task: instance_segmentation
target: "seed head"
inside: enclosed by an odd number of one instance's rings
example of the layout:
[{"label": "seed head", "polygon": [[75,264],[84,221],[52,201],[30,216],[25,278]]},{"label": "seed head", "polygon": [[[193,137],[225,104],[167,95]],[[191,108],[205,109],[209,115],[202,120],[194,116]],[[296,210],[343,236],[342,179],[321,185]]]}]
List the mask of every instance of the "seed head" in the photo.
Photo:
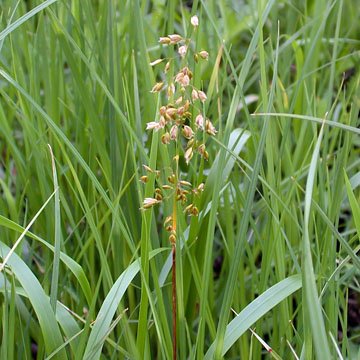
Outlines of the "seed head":
[{"label": "seed head", "polygon": [[166,145],[170,143],[170,134],[167,132],[166,132],[162,135],[161,140],[162,144]]},{"label": "seed head", "polygon": [[201,101],[204,102],[205,102],[205,101],[207,98],[206,93],[200,90],[198,91],[198,95]]},{"label": "seed head", "polygon": [[171,234],[169,237],[169,240],[171,244],[175,244],[176,242],[176,235]]},{"label": "seed head", "polygon": [[174,116],[177,112],[177,109],[172,107],[170,109],[169,107],[166,111],[166,114],[170,116],[170,117]]},{"label": "seed head", "polygon": [[186,112],[189,108],[190,104],[190,103],[188,99],[187,99],[184,104],[184,108]]},{"label": "seed head", "polygon": [[169,71],[170,67],[170,61],[168,61],[165,66],[164,70],[165,74]]},{"label": "seed head", "polygon": [[194,132],[193,132],[192,128],[187,125],[184,125],[183,130],[183,134],[185,138],[190,139],[194,136]]},{"label": "seed head", "polygon": [[154,198],[144,198],[142,206],[140,209],[144,210],[149,209],[155,205],[161,202],[161,200],[158,200]]},{"label": "seed head", "polygon": [[188,149],[187,149],[184,155],[184,157],[187,165],[188,164],[189,164],[190,161],[193,156],[193,148],[191,147]]},{"label": "seed head", "polygon": [[168,38],[170,38],[171,44],[175,44],[183,40],[183,38],[178,34],[171,34],[173,35],[168,35]]},{"label": "seed head", "polygon": [[159,121],[159,128],[162,129],[165,127],[165,120],[164,116],[160,116]]},{"label": "seed head", "polygon": [[194,28],[196,28],[198,26],[199,22],[199,20],[197,16],[195,15],[191,17],[191,23]]},{"label": "seed head", "polygon": [[190,81],[190,79],[188,75],[185,75],[181,84],[185,87],[189,85]]},{"label": "seed head", "polygon": [[139,180],[144,183],[147,183],[148,179],[148,176],[141,176]]},{"label": "seed head", "polygon": [[201,144],[198,149],[198,153],[201,155],[203,155],[206,149],[205,144]]},{"label": "seed head", "polygon": [[171,140],[175,140],[177,137],[178,130],[178,126],[177,125],[173,125],[170,131],[170,138]]},{"label": "seed head", "polygon": [[152,62],[150,62],[150,66],[154,66],[162,62],[164,59],[158,59]]},{"label": "seed head", "polygon": [[154,93],[157,92],[158,92],[163,88],[164,84],[163,82],[159,82],[157,83],[156,83],[150,92]]},{"label": "seed head", "polygon": [[172,174],[168,176],[168,181],[172,184],[176,183],[175,182],[175,176],[176,175]]},{"label": "seed head", "polygon": [[208,60],[209,55],[207,51],[203,50],[199,52],[200,57],[205,60]]},{"label": "seed head", "polygon": [[203,114],[198,114],[195,119],[195,125],[199,128],[203,130],[204,130],[204,119],[202,115]]},{"label": "seed head", "polygon": [[192,184],[190,182],[182,180],[181,180],[178,182],[182,185],[188,186],[192,186]]},{"label": "seed head", "polygon": [[151,173],[154,171],[149,167],[150,166],[144,165],[142,166],[146,169],[145,170]]},{"label": "seed head", "polygon": [[175,86],[172,82],[168,87],[167,89],[167,93],[168,99],[175,93]]},{"label": "seed head", "polygon": [[179,72],[175,77],[175,82],[181,83],[184,77],[185,76],[183,72]]},{"label": "seed head", "polygon": [[214,126],[211,122],[211,121],[207,119],[206,122],[205,126],[206,130],[207,133],[211,135],[215,135],[217,131],[216,130]]},{"label": "seed head", "polygon": [[186,45],[182,45],[184,46],[179,47],[178,52],[181,57],[184,58],[187,52],[188,46]]},{"label": "seed head", "polygon": [[185,110],[184,106],[182,106],[178,108],[177,113],[179,116],[183,115],[185,111]]},{"label": "seed head", "polygon": [[147,123],[147,125],[146,130],[150,130],[155,129],[157,132],[160,128],[159,123],[155,122],[151,122]]},{"label": "seed head", "polygon": [[159,40],[160,43],[165,44],[169,44],[171,41],[172,40],[168,37],[160,37]]}]

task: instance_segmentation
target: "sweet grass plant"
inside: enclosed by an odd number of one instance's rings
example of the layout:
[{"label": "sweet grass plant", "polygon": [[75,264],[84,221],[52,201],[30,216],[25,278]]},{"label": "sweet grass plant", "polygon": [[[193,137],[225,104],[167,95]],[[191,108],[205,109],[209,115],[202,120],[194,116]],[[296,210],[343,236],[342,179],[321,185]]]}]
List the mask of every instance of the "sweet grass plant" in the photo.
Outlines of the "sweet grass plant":
[{"label": "sweet grass plant", "polygon": [[360,355],[360,257],[359,155],[360,59],[359,5],[356,0],[309,0],[304,2],[272,0],[220,1],[133,0],[33,1],[2,0],[0,48],[0,359],[222,359],[357,359]]}]

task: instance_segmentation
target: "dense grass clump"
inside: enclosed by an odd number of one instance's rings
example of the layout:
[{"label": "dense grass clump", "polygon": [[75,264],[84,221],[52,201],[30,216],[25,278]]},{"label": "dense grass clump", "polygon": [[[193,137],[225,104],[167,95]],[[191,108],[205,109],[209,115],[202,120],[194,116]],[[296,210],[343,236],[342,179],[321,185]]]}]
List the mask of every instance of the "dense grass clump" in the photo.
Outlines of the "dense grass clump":
[{"label": "dense grass clump", "polygon": [[360,355],[360,240],[360,160],[359,156],[360,56],[359,3],[355,0],[282,1],[278,0],[208,1],[140,0],[26,1],[3,0],[0,22],[0,317],[1,359],[161,359],[270,359],[357,359]]}]

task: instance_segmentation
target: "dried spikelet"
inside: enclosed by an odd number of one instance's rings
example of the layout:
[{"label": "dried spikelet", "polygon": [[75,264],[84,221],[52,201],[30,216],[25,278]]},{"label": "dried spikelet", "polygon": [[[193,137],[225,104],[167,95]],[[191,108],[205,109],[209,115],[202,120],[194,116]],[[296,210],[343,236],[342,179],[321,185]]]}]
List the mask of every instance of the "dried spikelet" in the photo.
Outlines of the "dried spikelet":
[{"label": "dried spikelet", "polygon": [[169,240],[171,244],[175,244],[176,242],[176,236],[175,236],[171,234],[169,237]]},{"label": "dried spikelet", "polygon": [[211,121],[207,119],[206,121],[205,128],[207,133],[211,135],[215,135],[217,131],[216,130],[214,126],[211,122]]},{"label": "dried spikelet", "polygon": [[182,180],[181,180],[178,182],[182,185],[188,186],[192,186],[192,184],[190,182]]},{"label": "dried spikelet", "polygon": [[168,37],[160,37],[159,40],[160,43],[165,44],[169,44],[171,41],[172,40]]},{"label": "dried spikelet", "polygon": [[166,112],[166,107],[165,106],[161,106],[159,110],[160,115],[164,116]]},{"label": "dried spikelet", "polygon": [[160,82],[156,83],[150,92],[154,93],[157,92],[161,91],[162,87],[163,89],[164,84],[163,82]]},{"label": "dried spikelet", "polygon": [[184,102],[184,108],[186,112],[189,108],[190,104],[190,103],[188,99]]},{"label": "dried spikelet", "polygon": [[152,62],[150,62],[150,66],[154,66],[162,62],[164,59],[160,59],[162,58],[158,59]]},{"label": "dried spikelet", "polygon": [[199,52],[200,57],[205,60],[208,60],[209,55],[207,51],[203,50]]},{"label": "dried spikelet", "polygon": [[206,150],[205,144],[201,144],[198,149],[198,153],[201,155],[203,155]]},{"label": "dried spikelet", "polygon": [[169,71],[170,67],[170,61],[168,61],[165,66],[164,70],[165,74]]},{"label": "dried spikelet", "polygon": [[170,38],[171,44],[175,44],[183,40],[183,38],[178,34],[171,34],[173,35],[168,35],[168,38]]},{"label": "dried spikelet", "polygon": [[145,210],[152,208],[155,205],[161,202],[160,200],[153,198],[144,198],[142,206],[140,209]]},{"label": "dried spikelet", "polygon": [[146,124],[146,130],[153,130],[151,129],[159,130],[160,128],[159,123],[155,122],[150,122]]},{"label": "dried spikelet", "polygon": [[154,171],[149,167],[150,166],[144,165],[142,166],[146,169],[145,170],[151,173]]},{"label": "dried spikelet", "polygon": [[187,149],[184,155],[184,156],[186,163],[186,164],[190,164],[189,163],[193,156],[193,148],[191,147],[188,149]]},{"label": "dried spikelet", "polygon": [[147,183],[148,181],[148,176],[141,176],[139,180],[144,183]]},{"label": "dried spikelet", "polygon": [[167,90],[167,94],[169,100],[170,98],[175,92],[175,86],[172,82],[168,87]]},{"label": "dried spikelet", "polygon": [[166,145],[170,143],[170,134],[167,132],[165,132],[161,137],[161,141],[163,145]]}]

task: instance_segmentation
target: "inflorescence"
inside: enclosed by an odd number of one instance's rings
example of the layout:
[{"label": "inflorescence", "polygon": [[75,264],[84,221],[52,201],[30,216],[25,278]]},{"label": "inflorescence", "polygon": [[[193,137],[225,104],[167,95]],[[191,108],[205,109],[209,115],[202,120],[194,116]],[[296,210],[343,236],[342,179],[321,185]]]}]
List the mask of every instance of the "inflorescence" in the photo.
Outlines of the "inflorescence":
[{"label": "inflorescence", "polygon": [[[209,54],[204,50],[197,52],[191,50],[192,38],[184,38],[178,34],[173,34],[165,37],[160,37],[159,43],[177,46],[177,52],[184,66],[178,71],[174,77],[169,77],[167,83],[165,81],[157,82],[150,92],[157,93],[166,89],[168,103],[160,107],[157,121],[147,122],[147,130],[161,131],[161,141],[164,147],[173,141],[180,143],[185,140],[186,144],[184,154],[186,165],[190,162],[196,152],[206,160],[210,159],[205,143],[208,135],[215,135],[217,131],[211,121],[206,118],[201,108],[207,99],[206,93],[192,85],[193,74],[189,67],[188,59],[191,53],[196,63],[199,61],[208,60]],[[203,182],[194,188],[190,182],[178,179],[177,170],[172,170],[171,174],[167,179],[167,183],[156,188],[154,198],[144,198],[141,209],[146,210],[162,202],[165,197],[163,191],[171,190],[175,197],[175,201],[179,201],[188,215],[197,216],[199,212],[198,208],[192,203],[188,204],[188,198],[190,194],[199,197],[204,187]],[[170,242],[174,243],[176,239],[176,232],[173,225],[174,218],[170,216],[164,220],[164,225],[170,233]],[[149,64],[155,66],[165,62],[164,73],[167,74],[174,59],[158,58]],[[197,15],[190,17],[194,35],[199,23]],[[158,179],[159,171],[153,170],[144,164],[145,169],[148,173],[155,172]],[[140,180],[146,183],[149,175],[143,175]],[[178,162],[180,155],[176,155],[174,159]]]}]

